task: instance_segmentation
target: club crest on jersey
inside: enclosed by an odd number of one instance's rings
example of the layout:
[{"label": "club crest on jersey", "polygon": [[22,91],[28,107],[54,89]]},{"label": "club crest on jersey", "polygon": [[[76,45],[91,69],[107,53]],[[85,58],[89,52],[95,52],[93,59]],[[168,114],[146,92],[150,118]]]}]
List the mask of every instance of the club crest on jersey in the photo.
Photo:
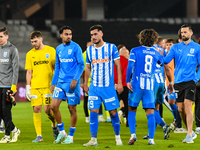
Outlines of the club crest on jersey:
[{"label": "club crest on jersey", "polygon": [[194,48],[191,48],[190,51],[191,54],[195,53],[194,52]]},{"label": "club crest on jersey", "polygon": [[68,49],[68,54],[70,55],[72,53],[72,49]]},{"label": "club crest on jersey", "polygon": [[48,60],[49,57],[49,53],[46,53],[46,57]]},{"label": "club crest on jersey", "polygon": [[7,56],[7,52],[4,52],[3,56],[6,57]]}]

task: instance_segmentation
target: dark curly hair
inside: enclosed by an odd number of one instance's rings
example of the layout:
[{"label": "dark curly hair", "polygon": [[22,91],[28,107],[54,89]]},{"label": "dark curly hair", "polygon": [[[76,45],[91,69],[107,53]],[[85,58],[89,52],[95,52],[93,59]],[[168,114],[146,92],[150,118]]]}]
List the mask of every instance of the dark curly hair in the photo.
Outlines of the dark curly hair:
[{"label": "dark curly hair", "polygon": [[153,29],[145,29],[141,31],[138,37],[139,37],[139,40],[140,44],[145,46],[152,47],[150,46],[154,45],[155,41],[156,43],[158,38],[158,33]]}]

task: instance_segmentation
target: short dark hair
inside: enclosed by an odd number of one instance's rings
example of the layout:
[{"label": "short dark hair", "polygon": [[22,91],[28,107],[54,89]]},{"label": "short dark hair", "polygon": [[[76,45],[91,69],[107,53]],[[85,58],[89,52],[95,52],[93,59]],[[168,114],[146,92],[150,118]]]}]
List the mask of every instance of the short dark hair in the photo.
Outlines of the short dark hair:
[{"label": "short dark hair", "polygon": [[103,33],[103,27],[100,25],[92,25],[94,26],[90,27],[89,31],[91,31],[97,29],[98,31],[102,31]]},{"label": "short dark hair", "polygon": [[179,29],[178,32],[178,39],[182,39],[181,33],[181,29]]},{"label": "short dark hair", "polygon": [[192,26],[189,24],[184,24],[180,27],[182,28],[186,28],[187,27],[192,31],[193,31]]},{"label": "short dark hair", "polygon": [[39,38],[37,37],[42,37],[42,33],[39,31],[33,31],[30,35],[30,39]]},{"label": "short dark hair", "polygon": [[73,33],[73,29],[69,26],[64,26],[59,29],[59,33],[62,34],[64,29],[65,30],[68,29],[66,30],[71,30],[72,34]]},{"label": "short dark hair", "polygon": [[157,42],[155,42],[159,45],[160,42],[164,40],[162,37],[158,37]]},{"label": "short dark hair", "polygon": [[153,29],[145,29],[141,31],[138,37],[139,37],[139,40],[140,44],[145,46],[152,47],[150,46],[154,45],[155,41],[156,43],[158,38],[158,33]]},{"label": "short dark hair", "polygon": [[171,43],[175,44],[175,40],[171,38],[168,38],[166,41],[166,43]]},{"label": "short dark hair", "polygon": [[117,47],[118,51],[123,47],[125,47],[125,45],[121,44],[120,43]]},{"label": "short dark hair", "polygon": [[0,28],[0,32],[3,32],[4,35],[8,35],[8,31],[7,31],[6,27],[2,27],[4,28]]}]

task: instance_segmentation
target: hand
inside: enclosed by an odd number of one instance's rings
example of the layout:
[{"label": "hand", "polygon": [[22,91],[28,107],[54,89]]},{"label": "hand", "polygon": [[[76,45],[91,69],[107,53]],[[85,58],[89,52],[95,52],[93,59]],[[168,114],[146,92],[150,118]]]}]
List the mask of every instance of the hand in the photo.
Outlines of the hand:
[{"label": "hand", "polygon": [[117,90],[118,86],[118,84],[115,84],[115,90]]},{"label": "hand", "polygon": [[156,50],[163,56],[164,52],[165,51],[161,49],[156,46]]},{"label": "hand", "polygon": [[170,95],[173,91],[173,85],[171,84],[169,84],[168,89],[168,93],[170,90]]},{"label": "hand", "polygon": [[118,84],[117,86],[117,90],[118,94],[121,94],[123,91],[123,85],[122,84]]},{"label": "hand", "polygon": [[84,90],[86,94],[88,94],[89,88],[87,83],[85,84],[84,85]]},{"label": "hand", "polygon": [[50,91],[53,93],[55,86],[53,85],[50,86]]},{"label": "hand", "polygon": [[130,91],[133,92],[131,83],[129,83],[131,82],[127,83],[127,86]]},{"label": "hand", "polygon": [[26,90],[25,94],[26,98],[30,103],[31,100],[31,86],[30,85],[26,85]]},{"label": "hand", "polygon": [[70,86],[70,89],[74,89],[75,88],[77,84],[77,80],[73,79]]}]

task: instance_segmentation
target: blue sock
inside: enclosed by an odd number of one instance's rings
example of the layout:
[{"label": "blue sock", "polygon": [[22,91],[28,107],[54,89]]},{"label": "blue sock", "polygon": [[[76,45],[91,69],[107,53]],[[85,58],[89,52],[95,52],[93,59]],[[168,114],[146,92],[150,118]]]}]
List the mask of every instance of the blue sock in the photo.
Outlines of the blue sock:
[{"label": "blue sock", "polygon": [[173,117],[174,115],[174,119],[176,119],[176,114],[177,108],[176,104],[174,104],[171,106]]},{"label": "blue sock", "polygon": [[155,122],[161,126],[162,127],[166,125],[165,123],[162,119],[160,115],[159,110],[154,110]]},{"label": "blue sock", "polygon": [[120,124],[118,115],[118,111],[115,115],[109,115],[111,116],[112,124],[114,129],[115,135],[119,135],[120,133]]},{"label": "blue sock", "polygon": [[147,114],[148,123],[149,137],[149,139],[154,139],[155,129],[155,119],[154,114],[149,114],[148,116]]},{"label": "blue sock", "polygon": [[76,127],[70,127],[69,130],[69,135],[72,136],[73,136],[76,129]]},{"label": "blue sock", "polygon": [[131,134],[135,134],[136,132],[135,133],[136,119],[136,112],[130,111],[129,110],[128,117],[128,121],[129,127]]},{"label": "blue sock", "polygon": [[64,129],[64,123],[62,121],[62,124],[57,124],[57,126],[59,129],[59,131],[63,131]]},{"label": "blue sock", "polygon": [[93,138],[97,138],[98,123],[98,113],[92,112],[91,110],[90,115],[90,127],[91,137]]}]

